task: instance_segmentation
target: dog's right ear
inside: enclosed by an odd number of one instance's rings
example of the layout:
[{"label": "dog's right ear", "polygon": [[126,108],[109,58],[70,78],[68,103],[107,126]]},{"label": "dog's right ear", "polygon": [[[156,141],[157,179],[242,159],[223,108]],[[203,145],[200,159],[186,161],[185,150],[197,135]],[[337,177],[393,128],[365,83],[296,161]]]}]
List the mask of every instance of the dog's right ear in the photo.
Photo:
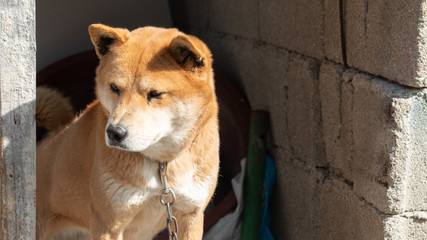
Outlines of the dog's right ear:
[{"label": "dog's right ear", "polygon": [[193,71],[202,69],[206,66],[206,61],[205,57],[200,49],[196,47],[196,45],[191,41],[189,37],[183,36],[181,35],[174,38],[169,45],[169,51],[177,63],[187,71]]},{"label": "dog's right ear", "polygon": [[118,28],[114,28],[101,24],[93,24],[89,26],[89,34],[92,42],[95,47],[96,52],[100,59],[104,56],[109,53],[110,49],[115,46],[125,43],[129,38],[129,31],[126,29]]}]

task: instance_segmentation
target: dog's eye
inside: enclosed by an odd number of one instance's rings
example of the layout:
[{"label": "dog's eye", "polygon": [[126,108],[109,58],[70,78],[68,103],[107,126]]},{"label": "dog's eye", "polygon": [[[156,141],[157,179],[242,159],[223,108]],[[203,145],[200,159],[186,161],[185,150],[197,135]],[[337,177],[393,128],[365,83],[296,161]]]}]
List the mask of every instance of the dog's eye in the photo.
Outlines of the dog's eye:
[{"label": "dog's eye", "polygon": [[113,84],[110,84],[110,88],[112,92],[118,95],[120,94],[120,91],[115,84],[111,83]]},{"label": "dog's eye", "polygon": [[154,98],[154,99],[158,99],[162,98],[162,97],[164,93],[165,92],[160,92],[153,90],[152,90],[148,93],[147,98],[148,102],[152,101],[150,100]]}]

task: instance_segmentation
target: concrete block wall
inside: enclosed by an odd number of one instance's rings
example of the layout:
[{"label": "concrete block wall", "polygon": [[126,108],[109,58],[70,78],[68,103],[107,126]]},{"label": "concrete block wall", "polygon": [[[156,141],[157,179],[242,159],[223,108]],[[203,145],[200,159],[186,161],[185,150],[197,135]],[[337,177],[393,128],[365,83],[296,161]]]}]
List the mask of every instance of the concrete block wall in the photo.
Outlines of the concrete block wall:
[{"label": "concrete block wall", "polygon": [[213,51],[214,67],[229,76],[247,96],[252,108],[266,109],[271,113],[272,148],[278,171],[278,177],[273,196],[272,210],[273,214],[272,227],[276,239],[427,239],[427,120],[426,39],[427,7],[425,1],[378,0],[264,0],[204,1],[187,0],[183,1],[170,1],[173,20],[177,27],[204,40]]}]

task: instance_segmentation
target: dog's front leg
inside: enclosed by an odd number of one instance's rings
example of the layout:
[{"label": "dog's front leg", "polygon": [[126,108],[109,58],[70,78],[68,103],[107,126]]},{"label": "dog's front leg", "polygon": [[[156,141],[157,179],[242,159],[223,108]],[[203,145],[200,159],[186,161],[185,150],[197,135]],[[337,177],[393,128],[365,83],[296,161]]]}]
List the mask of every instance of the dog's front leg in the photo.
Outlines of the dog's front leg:
[{"label": "dog's front leg", "polygon": [[101,218],[100,213],[99,215],[93,207],[92,206],[91,217],[90,225],[91,239],[94,240],[122,240],[123,238],[123,231],[124,233],[123,227],[120,226],[120,223],[116,223],[105,221],[105,220]]},{"label": "dog's front leg", "polygon": [[178,219],[178,224],[179,228],[178,235],[178,239],[195,240],[201,240],[203,236],[203,220],[204,220],[202,211],[197,211],[199,212],[188,213],[177,215]]}]

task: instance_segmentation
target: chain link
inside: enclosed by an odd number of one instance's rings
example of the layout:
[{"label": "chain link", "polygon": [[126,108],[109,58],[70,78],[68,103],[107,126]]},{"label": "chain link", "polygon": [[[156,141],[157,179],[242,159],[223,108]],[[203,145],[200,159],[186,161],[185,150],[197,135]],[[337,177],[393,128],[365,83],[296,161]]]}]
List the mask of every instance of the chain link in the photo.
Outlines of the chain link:
[{"label": "chain link", "polygon": [[167,162],[163,162],[159,163],[159,173],[162,184],[163,189],[161,191],[159,199],[160,199],[161,204],[165,205],[167,210],[167,226],[169,237],[169,239],[176,240],[178,240],[178,224],[177,220],[173,215],[172,210],[172,206],[176,198],[174,191],[170,188],[168,187],[166,174],[167,166]]}]

